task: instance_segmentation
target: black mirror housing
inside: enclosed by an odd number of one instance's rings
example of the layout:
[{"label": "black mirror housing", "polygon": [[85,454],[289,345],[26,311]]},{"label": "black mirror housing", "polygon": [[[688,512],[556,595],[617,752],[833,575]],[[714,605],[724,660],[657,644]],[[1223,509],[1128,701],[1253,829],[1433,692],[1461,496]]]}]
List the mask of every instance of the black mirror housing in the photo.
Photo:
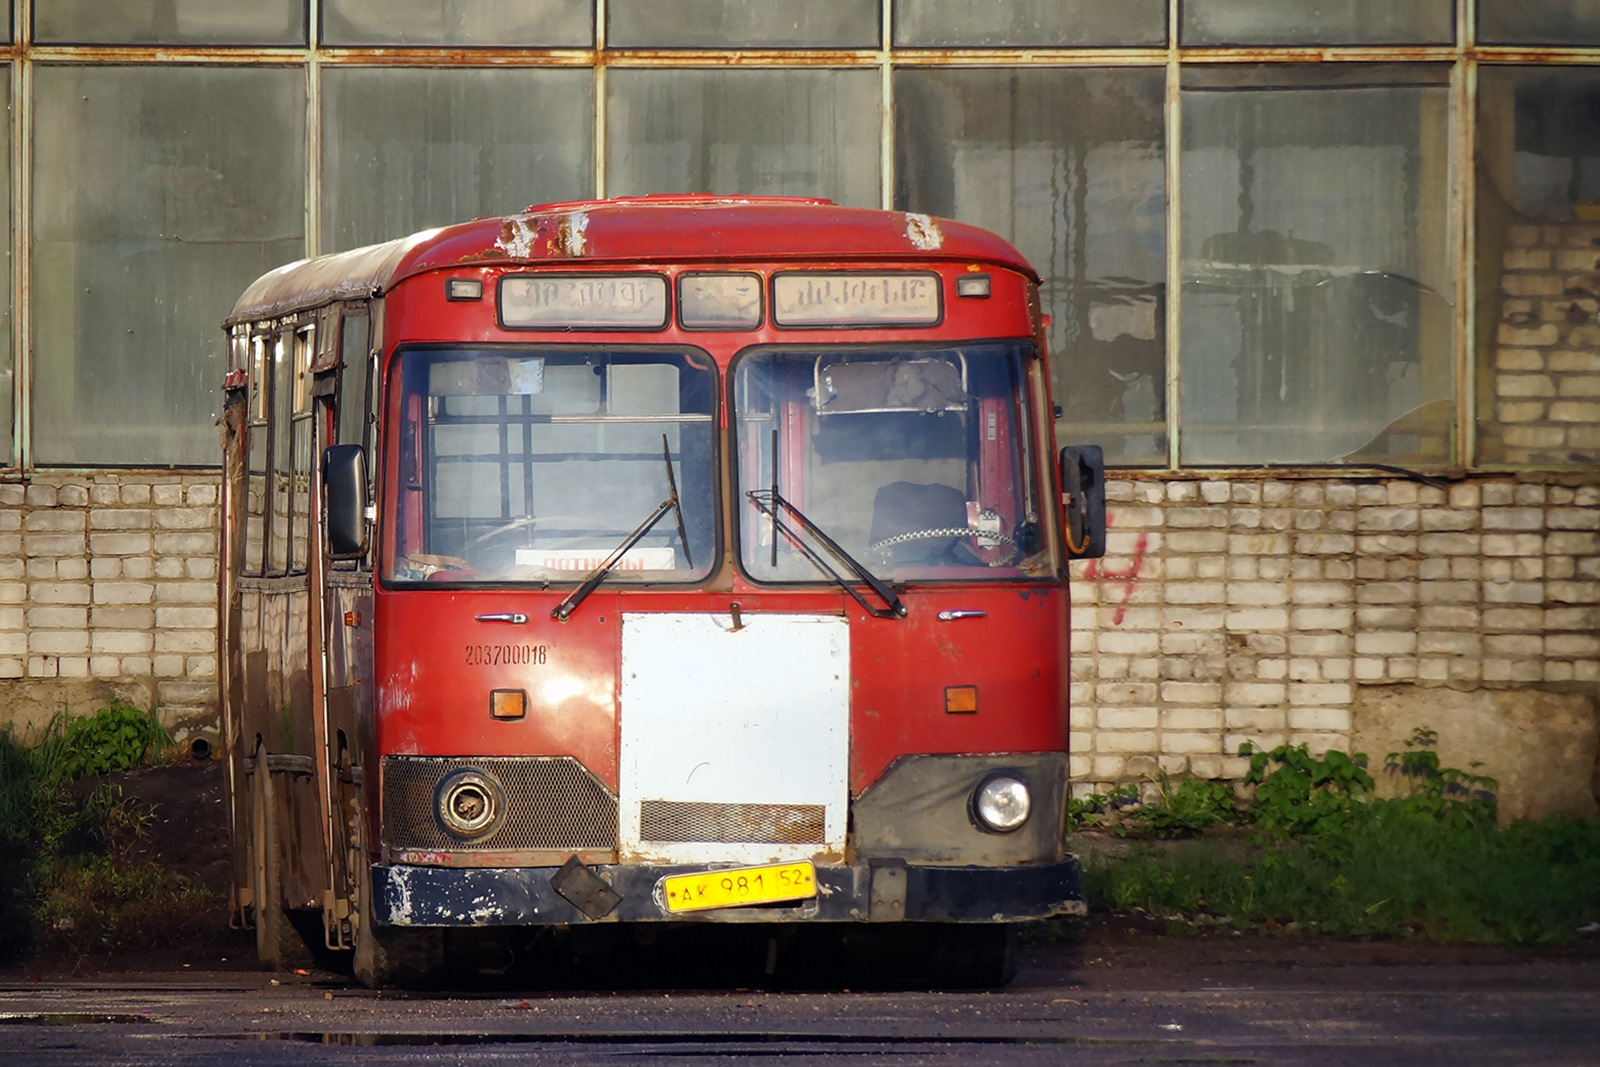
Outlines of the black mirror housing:
[{"label": "black mirror housing", "polygon": [[331,560],[359,560],[367,555],[367,482],[364,449],[358,444],[340,444],[325,448],[322,460],[322,475],[325,507],[324,516],[327,553]]},{"label": "black mirror housing", "polygon": [[1062,498],[1062,526],[1068,554],[1071,559],[1090,559],[1103,557],[1106,550],[1106,495],[1104,462],[1102,447],[1095,445],[1066,446],[1061,450],[1059,464]]}]

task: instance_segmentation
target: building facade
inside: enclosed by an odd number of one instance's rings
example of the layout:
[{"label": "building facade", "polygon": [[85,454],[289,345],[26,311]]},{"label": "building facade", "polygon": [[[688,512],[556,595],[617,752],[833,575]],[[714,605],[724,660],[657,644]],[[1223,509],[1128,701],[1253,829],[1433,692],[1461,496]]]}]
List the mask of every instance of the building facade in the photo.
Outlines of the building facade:
[{"label": "building facade", "polygon": [[1600,4],[1576,0],[460,0],[11,0],[1,58],[10,117],[2,194],[10,206],[0,347],[0,682],[16,719],[87,707],[116,690],[200,731],[215,714],[216,426],[223,351],[219,322],[248,281],[279,263],[538,202],[675,191],[803,195],[959,218],[1007,235],[1042,272],[1062,441],[1100,442],[1113,466],[1111,557],[1076,567],[1075,775],[1085,789],[1158,772],[1237,777],[1239,741],[1364,744],[1375,725],[1424,716],[1445,736],[1456,726],[1575,745],[1565,761],[1593,766],[1600,625]]}]

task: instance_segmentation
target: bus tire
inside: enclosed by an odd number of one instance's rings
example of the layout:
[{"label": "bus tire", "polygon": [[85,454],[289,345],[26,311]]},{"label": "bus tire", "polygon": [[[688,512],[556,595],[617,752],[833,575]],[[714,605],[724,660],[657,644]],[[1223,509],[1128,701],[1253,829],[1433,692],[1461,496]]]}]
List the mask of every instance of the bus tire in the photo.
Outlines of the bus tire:
[{"label": "bus tire", "polygon": [[352,926],[353,944],[352,970],[356,979],[367,988],[435,989],[442,983],[444,970],[444,931],[436,928],[406,928],[383,925],[374,921],[371,914],[372,878],[370,858],[362,846]]},{"label": "bus tire", "polygon": [[264,970],[281,971],[310,966],[312,960],[311,952],[283,905],[283,858],[281,834],[273,803],[273,791],[264,751],[258,751],[252,776],[251,892],[253,904],[257,957]]}]

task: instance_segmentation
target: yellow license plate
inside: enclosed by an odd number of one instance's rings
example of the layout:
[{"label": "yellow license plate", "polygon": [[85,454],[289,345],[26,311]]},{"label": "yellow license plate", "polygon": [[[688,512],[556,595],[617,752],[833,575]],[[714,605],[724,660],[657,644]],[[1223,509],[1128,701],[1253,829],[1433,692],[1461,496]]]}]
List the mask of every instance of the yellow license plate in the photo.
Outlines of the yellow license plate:
[{"label": "yellow license plate", "polygon": [[817,895],[814,867],[810,860],[787,863],[718,870],[670,876],[663,880],[665,906],[670,913],[773,903],[813,898]]}]

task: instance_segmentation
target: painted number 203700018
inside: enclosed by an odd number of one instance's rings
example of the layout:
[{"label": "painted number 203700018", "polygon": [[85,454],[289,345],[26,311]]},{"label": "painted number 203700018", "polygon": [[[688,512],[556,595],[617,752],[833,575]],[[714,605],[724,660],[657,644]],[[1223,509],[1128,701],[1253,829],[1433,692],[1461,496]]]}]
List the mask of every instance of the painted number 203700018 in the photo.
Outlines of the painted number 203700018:
[{"label": "painted number 203700018", "polygon": [[467,644],[465,648],[464,662],[468,666],[537,665],[545,665],[547,658],[547,646],[530,644]]}]

